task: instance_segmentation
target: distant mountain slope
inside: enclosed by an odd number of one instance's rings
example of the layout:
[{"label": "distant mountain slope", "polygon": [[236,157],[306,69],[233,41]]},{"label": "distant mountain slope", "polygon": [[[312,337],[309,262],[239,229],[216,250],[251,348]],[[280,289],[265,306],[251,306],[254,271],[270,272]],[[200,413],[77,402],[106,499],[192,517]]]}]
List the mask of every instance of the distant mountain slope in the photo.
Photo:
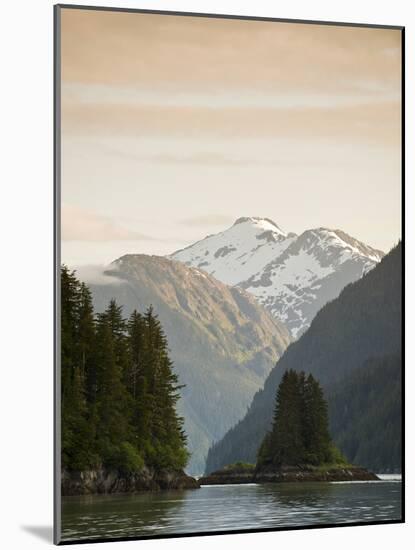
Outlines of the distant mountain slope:
[{"label": "distant mountain slope", "polygon": [[336,443],[351,462],[367,467],[376,472],[401,472],[401,412],[401,371],[402,367],[400,355],[394,355],[369,359],[360,367],[354,370],[339,382],[329,389],[330,395],[328,403],[331,428],[331,432],[336,435]]},{"label": "distant mountain slope", "polygon": [[289,333],[283,325],[271,316],[245,291],[227,286],[201,271],[162,257],[139,255],[127,255],[115,261],[107,272],[109,284],[95,284],[88,282],[92,292],[96,310],[101,311],[113,297],[124,306],[125,316],[135,308],[142,311],[152,304],[160,319],[167,336],[172,358],[181,383],[186,384],[179,402],[179,411],[185,418],[185,429],[189,439],[189,448],[193,454],[189,469],[194,474],[203,472],[206,454],[212,441],[220,438],[244,413],[254,394],[262,384],[271,369],[290,341]]},{"label": "distant mountain slope", "polygon": [[351,237],[342,231],[320,228],[308,230],[299,235],[284,232],[271,220],[264,218],[239,218],[230,229],[208,237],[172,254],[171,257],[188,265],[202,269],[227,284],[238,286],[248,291],[276,317],[288,327],[294,337],[298,337],[307,329],[315,315],[324,304],[336,297],[347,284],[358,279],[377,264],[384,254]]},{"label": "distant mountain slope", "polygon": [[[322,384],[330,399],[330,387],[344,379],[369,359],[401,354],[402,251],[399,243],[377,266],[358,281],[349,285],[343,290],[338,298],[329,303],[317,314],[310,327],[300,339],[290,345],[268,377],[263,388],[255,396],[245,417],[210,449],[207,460],[207,473],[228,464],[238,461],[254,461],[258,447],[270,425],[274,405],[275,391],[285,370],[289,369],[302,370],[312,373]],[[379,437],[384,448],[388,448],[387,431],[379,416],[379,427],[366,437]],[[347,430],[357,429],[356,422],[350,417],[351,426]],[[332,433],[336,443],[338,434]]]}]

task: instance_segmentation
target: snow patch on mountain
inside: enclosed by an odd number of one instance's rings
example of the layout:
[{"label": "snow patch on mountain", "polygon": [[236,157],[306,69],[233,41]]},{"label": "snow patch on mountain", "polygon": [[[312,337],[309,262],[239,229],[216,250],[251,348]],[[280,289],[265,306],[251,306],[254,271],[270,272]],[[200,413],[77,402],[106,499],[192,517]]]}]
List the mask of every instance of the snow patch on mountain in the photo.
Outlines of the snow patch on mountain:
[{"label": "snow patch on mountain", "polygon": [[232,227],[220,233],[208,237],[182,250],[175,252],[171,257],[193,267],[205,270],[219,280],[230,285],[237,285],[263,269],[272,258],[280,255],[295,237],[295,235],[288,236],[272,221],[260,218],[239,218]]}]

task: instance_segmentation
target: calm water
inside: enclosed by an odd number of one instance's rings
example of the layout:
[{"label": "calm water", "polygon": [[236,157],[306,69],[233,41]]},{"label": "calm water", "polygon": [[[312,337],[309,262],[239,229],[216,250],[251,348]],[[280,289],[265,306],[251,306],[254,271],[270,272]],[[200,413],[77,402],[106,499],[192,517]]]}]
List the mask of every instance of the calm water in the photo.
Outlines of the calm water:
[{"label": "calm water", "polygon": [[305,483],[229,485],[205,486],[198,490],[176,491],[132,495],[69,497],[63,498],[62,517],[62,540],[78,540],[84,538],[123,537],[227,530],[252,529],[337,523],[366,522],[401,518],[401,482],[395,477],[388,476],[385,480],[375,482]]}]

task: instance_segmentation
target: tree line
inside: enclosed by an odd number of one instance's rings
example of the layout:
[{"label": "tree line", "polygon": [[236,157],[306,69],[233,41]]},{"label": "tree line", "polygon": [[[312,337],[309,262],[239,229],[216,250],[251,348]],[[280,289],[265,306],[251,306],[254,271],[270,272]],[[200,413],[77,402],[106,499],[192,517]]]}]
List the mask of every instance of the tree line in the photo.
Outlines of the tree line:
[{"label": "tree line", "polygon": [[112,299],[104,312],[95,314],[90,290],[84,283],[78,280],[75,272],[62,265],[61,274],[61,450],[63,468],[80,471],[102,467],[113,468],[126,473],[140,471],[144,465],[157,469],[183,469],[190,457],[186,448],[186,436],[183,429],[183,418],[178,415],[176,409],[180,387],[168,353],[168,343],[160,323],[151,306],[142,314],[134,310],[128,319],[123,319],[122,308]]},{"label": "tree line", "polygon": [[328,414],[327,403],[324,397],[322,388],[316,379],[310,374],[306,376],[304,372],[299,373],[291,369],[285,372],[276,393],[275,406],[271,431],[267,433],[258,451],[257,466],[273,465],[279,467],[285,465],[303,465],[308,464],[317,466],[326,463],[334,463],[345,462],[345,460],[333,444],[329,432]]}]

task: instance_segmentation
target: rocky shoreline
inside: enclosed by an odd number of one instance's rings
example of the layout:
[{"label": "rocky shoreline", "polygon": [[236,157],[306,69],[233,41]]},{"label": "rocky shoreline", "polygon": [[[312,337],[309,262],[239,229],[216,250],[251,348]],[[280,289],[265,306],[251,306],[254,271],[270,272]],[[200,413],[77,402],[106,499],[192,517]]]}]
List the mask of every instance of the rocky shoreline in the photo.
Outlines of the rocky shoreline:
[{"label": "rocky shoreline", "polygon": [[276,469],[272,467],[248,470],[245,468],[241,470],[225,468],[202,477],[198,480],[201,485],[228,484],[259,483],[301,482],[366,481],[379,480],[378,476],[371,472],[363,468],[356,466],[318,468],[306,465],[295,467],[287,466]]},{"label": "rocky shoreline", "polygon": [[161,471],[157,471],[144,467],[141,472],[133,474],[122,474],[116,470],[100,469],[84,471],[73,471],[63,470],[61,480],[61,492],[62,496],[68,496],[102,494],[131,493],[146,491],[175,490],[186,489],[196,489],[200,487],[200,483],[194,478],[186,474],[182,471],[173,471],[169,470]]},{"label": "rocky shoreline", "polygon": [[291,466],[285,466],[278,469],[270,466],[262,469],[250,468],[224,468],[202,477],[197,480],[181,471],[173,471],[169,470],[157,471],[144,467],[141,472],[133,474],[123,474],[116,470],[102,469],[83,471],[73,471],[63,470],[61,480],[61,496],[69,496],[103,494],[132,493],[147,491],[197,489],[202,485],[264,483],[299,482],[367,481],[379,480],[378,476],[362,467],[354,466],[319,468],[306,465],[297,467]]}]

